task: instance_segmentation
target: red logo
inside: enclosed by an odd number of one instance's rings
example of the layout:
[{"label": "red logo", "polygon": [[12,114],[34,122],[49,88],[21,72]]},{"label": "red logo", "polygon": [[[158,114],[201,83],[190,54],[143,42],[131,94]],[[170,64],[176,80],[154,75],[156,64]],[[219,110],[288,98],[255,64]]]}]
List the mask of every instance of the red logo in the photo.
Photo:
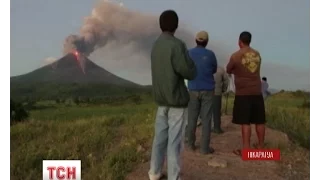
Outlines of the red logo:
[{"label": "red logo", "polygon": [[242,151],[242,159],[245,160],[280,160],[280,150],[278,149],[245,149],[243,150]]},{"label": "red logo", "polygon": [[50,167],[47,167],[48,172],[49,170],[49,179],[56,179],[54,178],[61,179],[76,179],[76,167],[68,167],[58,166],[60,167],[49,166]]},{"label": "red logo", "polygon": [[44,160],[43,163],[43,180],[81,180],[81,161],[79,160]]}]

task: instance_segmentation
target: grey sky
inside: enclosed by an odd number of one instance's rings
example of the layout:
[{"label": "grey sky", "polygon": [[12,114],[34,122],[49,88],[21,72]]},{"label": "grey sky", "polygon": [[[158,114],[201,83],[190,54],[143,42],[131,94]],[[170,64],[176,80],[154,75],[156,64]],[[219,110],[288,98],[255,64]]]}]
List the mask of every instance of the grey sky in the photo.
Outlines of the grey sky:
[{"label": "grey sky", "polygon": [[[219,42],[228,55],[237,49],[237,39],[240,32],[248,29],[253,35],[252,46],[260,51],[264,62],[261,75],[267,76],[271,87],[282,89],[309,89],[310,55],[310,34],[309,1],[293,0],[270,0],[266,1],[256,0],[225,0],[221,1],[203,0],[196,1],[192,0],[123,0],[124,6],[127,8],[150,14],[159,15],[164,9],[172,9],[176,10],[181,20],[190,27],[193,33],[203,29],[209,31],[211,42]],[[66,36],[72,33],[77,33],[85,16],[89,15],[94,5],[94,1],[60,0],[51,1],[35,0],[24,1],[20,0],[11,0],[11,75],[17,75],[29,72],[44,65],[44,60],[49,57],[61,57],[63,41]],[[149,74],[139,72],[121,62],[112,61],[101,63],[98,57],[94,55],[90,58],[111,72],[139,83],[148,84],[150,80]]]}]

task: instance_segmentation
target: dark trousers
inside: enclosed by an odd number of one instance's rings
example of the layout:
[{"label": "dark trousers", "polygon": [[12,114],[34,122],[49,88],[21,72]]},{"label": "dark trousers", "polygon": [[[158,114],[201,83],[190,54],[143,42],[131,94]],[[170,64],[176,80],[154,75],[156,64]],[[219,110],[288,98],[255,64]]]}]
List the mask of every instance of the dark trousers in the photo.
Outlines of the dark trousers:
[{"label": "dark trousers", "polygon": [[196,134],[197,122],[199,115],[201,116],[202,124],[202,132],[200,150],[203,154],[209,152],[210,144],[211,125],[213,112],[213,91],[191,91],[189,92],[190,96],[190,99],[188,107],[188,122],[187,131],[188,145],[190,146],[194,146],[196,138]]},{"label": "dark trousers", "polygon": [[222,96],[220,95],[214,95],[213,98],[213,128],[219,130],[221,129],[221,112]]},{"label": "dark trousers", "polygon": [[258,124],[265,124],[266,120],[265,113],[265,107],[264,100],[262,95],[246,95],[242,96],[236,95],[235,97],[233,111],[233,118],[232,122],[235,124],[243,125]]}]

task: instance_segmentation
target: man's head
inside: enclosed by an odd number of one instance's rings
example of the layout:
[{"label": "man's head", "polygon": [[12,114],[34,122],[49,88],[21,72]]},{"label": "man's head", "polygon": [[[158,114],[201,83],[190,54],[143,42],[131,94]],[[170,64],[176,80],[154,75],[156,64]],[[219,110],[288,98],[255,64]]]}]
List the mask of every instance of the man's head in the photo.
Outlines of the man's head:
[{"label": "man's head", "polygon": [[245,31],[240,34],[238,43],[240,48],[250,46],[252,36],[250,32],[246,31]]},{"label": "man's head", "polygon": [[262,77],[262,80],[266,82],[267,82],[267,78],[266,77]]},{"label": "man's head", "polygon": [[161,32],[166,32],[174,34],[177,28],[178,28],[178,24],[179,20],[178,16],[176,12],[172,10],[167,10],[161,13],[159,20],[160,28],[163,31]]},{"label": "man's head", "polygon": [[209,36],[207,32],[205,31],[201,31],[197,33],[196,36],[196,42],[198,46],[206,47],[208,43],[209,39]]}]

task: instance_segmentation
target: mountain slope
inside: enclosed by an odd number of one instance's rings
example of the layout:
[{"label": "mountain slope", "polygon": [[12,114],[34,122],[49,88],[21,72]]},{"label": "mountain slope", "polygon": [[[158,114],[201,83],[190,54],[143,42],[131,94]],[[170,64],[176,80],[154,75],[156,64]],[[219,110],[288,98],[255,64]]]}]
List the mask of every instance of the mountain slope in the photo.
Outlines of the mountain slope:
[{"label": "mountain slope", "polygon": [[119,77],[107,71],[94,63],[86,57],[80,57],[75,54],[68,54],[54,63],[35,70],[29,73],[19,76],[11,77],[10,90],[10,97],[19,100],[31,99],[38,100],[50,100],[58,98],[87,97],[126,96],[139,93],[149,93],[150,88],[129,81]]},{"label": "mountain slope", "polygon": [[53,83],[70,83],[89,84],[93,83],[96,84],[106,84],[123,86],[130,87],[140,87],[140,85],[129,81],[119,77],[109,72],[97,65],[86,57],[83,57],[84,69],[84,73],[74,54],[68,54],[63,57],[56,62],[52,64],[48,65],[26,74],[18,76],[11,77],[11,83],[44,83],[48,82]]}]

